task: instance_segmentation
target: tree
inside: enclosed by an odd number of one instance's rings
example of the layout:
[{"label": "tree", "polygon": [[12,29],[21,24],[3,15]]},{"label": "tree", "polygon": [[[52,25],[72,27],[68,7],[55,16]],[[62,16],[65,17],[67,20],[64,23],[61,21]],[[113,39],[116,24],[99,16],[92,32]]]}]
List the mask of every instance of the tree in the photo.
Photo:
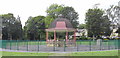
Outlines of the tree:
[{"label": "tree", "polygon": [[25,21],[24,32],[25,32],[24,35],[25,35],[24,38],[26,38],[30,40],[40,40],[40,39],[44,40],[45,38],[45,23],[44,18],[46,17],[42,16],[38,16],[34,17],[29,17],[27,21],[26,23]]},{"label": "tree", "polygon": [[[98,36],[103,35],[108,34],[106,35],[110,34],[108,33],[110,30],[110,26],[109,28],[110,22],[108,18],[104,13],[104,11],[98,8],[93,8],[95,9],[89,9],[86,14],[86,20],[85,18],[86,23],[86,27],[88,31],[88,36],[89,36],[93,37],[91,36],[100,37]],[[106,32],[106,30],[107,30],[107,31]]]},{"label": "tree", "polygon": [[46,11],[47,12],[47,16],[49,16],[55,19],[57,17],[59,17],[57,16],[61,14],[59,13],[63,10],[64,6],[64,5],[52,4],[51,7],[50,5]]},{"label": "tree", "polygon": [[79,27],[77,28],[81,29],[85,29],[86,28],[86,24],[79,24]]},{"label": "tree", "polygon": [[53,22],[54,18],[53,18],[50,16],[46,16],[45,21],[45,26],[47,29],[52,22]]},{"label": "tree", "polygon": [[108,17],[111,21],[112,28],[115,29],[113,28],[118,28],[119,31],[120,29],[120,6],[116,6],[112,5],[113,6],[109,6],[111,7],[107,9],[106,12]]},{"label": "tree", "polygon": [[7,13],[9,14],[3,14],[2,17],[2,35],[3,33],[2,39],[5,40],[13,40],[11,39],[16,40],[23,38],[22,37],[22,27],[20,19],[20,17],[16,18],[14,16],[12,13]]},{"label": "tree", "polygon": [[[45,18],[49,17],[49,19],[45,21],[48,21],[51,23],[54,19],[58,17],[58,15],[62,14],[63,18],[69,19],[69,20],[75,29],[76,27],[77,29],[78,24],[79,24],[77,20],[78,20],[78,13],[73,9],[75,8],[67,6],[61,5],[53,4],[47,9],[46,13],[47,11],[47,17]],[[52,19],[52,21],[50,21],[48,20]],[[47,22],[46,24],[48,24]]]},{"label": "tree", "polygon": [[65,7],[64,8],[61,12],[61,13],[64,17],[65,18],[69,19],[69,20],[73,26],[74,28],[78,28],[77,27],[79,24],[77,20],[78,20],[78,14],[74,9],[73,7],[67,7],[69,6]]},{"label": "tree", "polygon": [[116,6],[112,5],[111,7],[106,10],[106,12],[109,18],[114,25],[119,26],[120,26],[120,22],[119,24],[120,20],[120,7],[118,6]]}]

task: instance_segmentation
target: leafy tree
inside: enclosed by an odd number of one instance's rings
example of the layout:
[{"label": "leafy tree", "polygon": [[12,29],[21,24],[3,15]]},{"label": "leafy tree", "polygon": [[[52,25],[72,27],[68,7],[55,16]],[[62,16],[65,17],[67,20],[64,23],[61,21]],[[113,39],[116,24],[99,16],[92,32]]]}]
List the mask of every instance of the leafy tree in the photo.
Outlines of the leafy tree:
[{"label": "leafy tree", "polygon": [[40,39],[44,40],[45,38],[45,23],[44,18],[46,17],[42,16],[38,16],[34,17],[29,17],[26,23],[25,22],[24,31],[25,33],[24,34],[25,36],[24,37],[25,39],[36,40]]},{"label": "leafy tree", "polygon": [[86,24],[80,24],[78,28],[81,29],[85,29],[86,28]]},{"label": "leafy tree", "polygon": [[2,34],[2,16],[0,14],[0,38]]},{"label": "leafy tree", "polygon": [[[113,6],[109,6],[111,7],[107,9],[106,12],[108,16],[112,23],[111,26],[112,24],[112,28],[118,28],[118,32],[120,29],[120,6],[116,6],[112,5]],[[119,31],[119,33],[120,33],[120,32]]]},{"label": "leafy tree", "polygon": [[47,12],[47,16],[49,16],[55,19],[57,17],[59,17],[57,16],[61,14],[59,13],[63,10],[64,6],[64,5],[52,4],[51,7],[50,5],[46,11]]},{"label": "leafy tree", "polygon": [[110,22],[108,18],[104,13],[104,11],[98,8],[93,8],[95,9],[89,9],[86,14],[86,20],[85,18],[86,23],[86,27],[88,30],[88,36],[92,36],[91,37],[93,36],[98,37],[101,35],[109,35],[110,28],[109,24],[110,26]]},{"label": "leafy tree", "polygon": [[3,14],[2,17],[2,35],[3,33],[2,39],[5,40],[13,40],[11,39],[15,40],[23,38],[22,37],[22,27],[20,19],[20,17],[16,18],[14,16],[12,13],[7,13],[9,14]]},{"label": "leafy tree", "polygon": [[[48,21],[49,20],[52,19],[53,20],[58,17],[58,15],[62,14],[63,15],[63,19],[64,18],[70,19],[69,20],[72,24],[74,28],[77,28],[78,24],[79,24],[77,20],[78,20],[78,13],[73,9],[75,8],[67,6],[61,5],[53,4],[46,10],[47,14],[47,17],[45,18],[49,17]],[[50,22],[51,24],[51,21],[49,21]],[[48,24],[49,24],[49,23],[45,23]],[[47,20],[46,19],[46,21],[47,21]]]},{"label": "leafy tree", "polygon": [[54,18],[53,18],[50,16],[46,16],[45,21],[44,19],[45,23],[45,27],[48,28],[51,23],[52,21],[53,23]]},{"label": "leafy tree", "polygon": [[67,7],[69,6],[65,7],[64,8],[61,12],[61,13],[64,17],[65,18],[69,19],[69,20],[75,29],[76,27],[77,29],[78,24],[79,24],[77,20],[78,20],[78,13],[76,12],[75,11],[73,7]]},{"label": "leafy tree", "polygon": [[120,26],[120,22],[119,24],[120,20],[120,7],[118,6],[116,6],[112,5],[111,7],[106,10],[106,12],[109,18],[114,25],[119,26]]}]

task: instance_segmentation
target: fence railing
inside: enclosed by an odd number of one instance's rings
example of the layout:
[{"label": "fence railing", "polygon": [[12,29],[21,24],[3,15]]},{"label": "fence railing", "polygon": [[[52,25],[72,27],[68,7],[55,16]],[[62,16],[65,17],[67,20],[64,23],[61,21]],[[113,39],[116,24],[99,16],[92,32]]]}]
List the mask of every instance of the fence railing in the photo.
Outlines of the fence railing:
[{"label": "fence railing", "polygon": [[49,45],[45,42],[47,41],[33,40],[1,40],[0,42],[2,42],[2,44],[1,48],[6,49],[13,50],[28,51],[36,51],[41,52],[39,51],[45,52],[60,51],[60,52],[63,51],[89,51],[104,50],[108,50],[119,49],[120,47],[119,43],[120,45],[120,40],[104,40],[97,42],[99,41],[93,40],[95,41],[91,40],[80,40],[76,41],[76,45],[72,46],[66,46],[69,44],[65,42],[67,41],[60,42],[59,45],[61,42],[62,46],[53,45],[51,46],[47,46]]}]

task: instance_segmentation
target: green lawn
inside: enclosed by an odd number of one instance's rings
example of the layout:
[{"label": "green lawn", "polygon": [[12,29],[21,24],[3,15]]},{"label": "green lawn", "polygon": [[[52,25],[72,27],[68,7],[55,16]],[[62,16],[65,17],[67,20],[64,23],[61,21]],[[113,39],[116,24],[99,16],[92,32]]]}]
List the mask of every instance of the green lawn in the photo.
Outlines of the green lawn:
[{"label": "green lawn", "polygon": [[69,53],[66,55],[71,56],[118,56],[118,50],[113,50],[111,51],[98,51],[86,52],[81,52]]},{"label": "green lawn", "polygon": [[39,53],[25,52],[7,52],[3,51],[2,54],[4,56],[118,56],[118,50],[113,50],[111,51],[100,51],[86,52],[81,52],[67,53]]},{"label": "green lawn", "polygon": [[10,52],[2,51],[2,56],[48,56],[54,54],[52,53],[38,53],[26,52]]}]

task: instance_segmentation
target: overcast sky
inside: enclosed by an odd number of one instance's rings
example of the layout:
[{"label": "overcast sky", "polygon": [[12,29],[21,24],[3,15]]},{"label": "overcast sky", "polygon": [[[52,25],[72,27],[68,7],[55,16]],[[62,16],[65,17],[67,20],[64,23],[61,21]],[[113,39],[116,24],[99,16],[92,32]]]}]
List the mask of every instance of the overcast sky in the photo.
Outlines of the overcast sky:
[{"label": "overcast sky", "polygon": [[110,5],[117,5],[119,1],[120,0],[0,0],[0,14],[2,14],[13,13],[16,18],[18,15],[22,18],[21,19],[22,24],[24,27],[26,20],[27,22],[28,17],[30,16],[34,17],[35,16],[41,15],[46,16],[46,12],[45,12],[48,7],[52,4],[57,4],[61,5],[62,4],[66,6],[71,6],[76,10],[74,11],[78,12],[79,16],[79,20],[77,20],[81,23],[84,23],[85,15],[86,11],[90,8],[93,8],[93,5],[98,3],[101,4],[97,7],[104,9],[106,9],[110,7]]}]

